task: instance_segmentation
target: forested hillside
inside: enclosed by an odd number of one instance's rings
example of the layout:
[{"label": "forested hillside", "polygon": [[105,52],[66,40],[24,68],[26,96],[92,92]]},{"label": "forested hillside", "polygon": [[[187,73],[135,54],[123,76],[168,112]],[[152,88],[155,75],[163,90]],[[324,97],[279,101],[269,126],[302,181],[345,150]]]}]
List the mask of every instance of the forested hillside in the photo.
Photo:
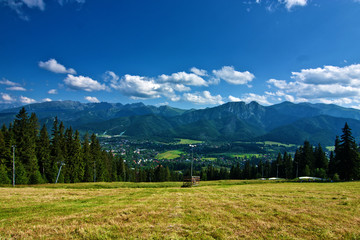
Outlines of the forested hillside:
[{"label": "forested hillside", "polygon": [[[347,108],[329,104],[319,104],[301,103],[297,104],[286,102],[269,106],[263,106],[255,102],[247,104],[243,102],[231,102],[211,108],[186,110],[165,106],[158,107],[139,103],[128,104],[124,105],[120,103],[83,103],[71,101],[55,101],[31,104],[24,106],[28,114],[35,113],[41,123],[51,130],[55,116],[67,127],[71,126],[83,135],[87,132],[101,135],[105,134],[114,136],[123,134],[129,137],[143,139],[156,139],[160,141],[167,141],[168,139],[185,138],[207,141],[271,141],[301,145],[306,139],[313,144],[321,143],[324,147],[333,145],[335,137],[340,134],[340,130],[347,121],[353,128],[353,132],[356,137],[360,135],[360,111],[355,109]],[[13,108],[0,111],[0,122],[9,125],[21,108]]]}]

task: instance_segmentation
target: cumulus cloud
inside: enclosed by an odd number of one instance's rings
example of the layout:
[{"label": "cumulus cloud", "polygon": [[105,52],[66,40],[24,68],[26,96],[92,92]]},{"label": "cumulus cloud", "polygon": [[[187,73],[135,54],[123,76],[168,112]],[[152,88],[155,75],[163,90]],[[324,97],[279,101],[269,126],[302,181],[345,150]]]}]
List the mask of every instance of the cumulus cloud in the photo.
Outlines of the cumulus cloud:
[{"label": "cumulus cloud", "polygon": [[148,99],[159,98],[163,96],[173,101],[177,101],[181,98],[175,92],[184,92],[192,90],[183,84],[179,83],[169,82],[160,81],[157,79],[142,76],[130,75],[128,74],[121,78],[113,72],[107,71],[104,76],[104,80],[110,83],[110,87],[133,99]]},{"label": "cumulus cloud", "polygon": [[41,102],[51,102],[53,100],[49,98],[45,98],[41,100],[43,101]]},{"label": "cumulus cloud", "polygon": [[40,61],[38,65],[42,68],[55,73],[59,73],[66,74],[66,73],[71,74],[76,74],[76,72],[74,69],[70,68],[67,69],[66,67],[59,63],[54,59],[49,59],[48,61],[44,62]]},{"label": "cumulus cloud", "polygon": [[289,11],[293,8],[297,6],[306,6],[307,4],[307,0],[280,0],[278,1],[282,3],[286,5],[285,6]]},{"label": "cumulus cloud", "polygon": [[222,104],[224,103],[222,99],[221,95],[212,96],[210,92],[208,91],[202,91],[204,92],[188,93],[184,93],[183,96],[183,100],[197,104],[205,105],[211,105]]},{"label": "cumulus cloud", "polygon": [[15,86],[11,87],[5,89],[7,90],[12,91],[25,91],[27,90],[23,87],[19,86]]},{"label": "cumulus cloud", "polygon": [[48,92],[48,94],[58,94],[58,93],[57,89],[50,89]]},{"label": "cumulus cloud", "polygon": [[207,86],[208,84],[203,78],[198,75],[193,73],[180,72],[176,73],[172,73],[174,74],[170,75],[171,76],[163,74],[159,76],[159,81],[162,82],[175,83],[179,84],[183,84],[193,86]]},{"label": "cumulus cloud", "polygon": [[0,84],[3,85],[9,86],[11,87],[7,87],[6,90],[13,91],[26,91],[26,89],[24,87],[20,86],[20,84],[13,82],[7,79],[3,78],[4,79],[0,80]]},{"label": "cumulus cloud", "polygon": [[17,86],[20,84],[11,81],[7,79],[4,78],[3,77],[1,81],[0,79],[0,84],[2,85],[13,86]]},{"label": "cumulus cloud", "polygon": [[231,102],[240,102],[243,101],[239,98],[235,97],[231,95],[229,95],[228,100]]},{"label": "cumulus cloud", "polygon": [[329,103],[350,104],[349,100],[353,101],[360,96],[360,64],[356,64],[343,67],[331,66],[325,66],[321,68],[307,69],[303,69],[298,72],[292,72],[291,81],[271,79],[267,82],[272,86],[279,89],[281,91],[276,95],[293,102],[314,100],[320,102]]},{"label": "cumulus cloud", "polygon": [[28,104],[36,103],[36,100],[23,96],[19,96],[21,97],[19,99],[21,103]]},{"label": "cumulus cloud", "polygon": [[111,87],[115,89],[120,91],[121,93],[134,99],[145,99],[158,98],[162,95],[160,95],[161,89],[161,85],[157,83],[152,79],[146,77],[136,76],[135,76],[127,74],[117,82],[111,84]]},{"label": "cumulus cloud", "polygon": [[299,72],[292,72],[292,78],[296,80],[311,84],[324,84],[341,83],[345,84],[354,83],[360,85],[360,64],[355,64],[343,67],[331,66],[324,66],[323,68],[309,69],[303,69]]},{"label": "cumulus cloud", "polygon": [[95,97],[87,96],[83,98],[87,99],[86,100],[92,103],[99,103],[100,101]]},{"label": "cumulus cloud", "polygon": [[192,67],[190,70],[191,72],[199,76],[207,76],[207,71],[205,70],[199,69],[195,67]]},{"label": "cumulus cloud", "polygon": [[105,90],[107,89],[105,85],[106,84],[100,84],[99,82],[88,77],[82,76],[75,76],[71,74],[68,74],[66,79],[64,79],[64,82],[68,88],[75,90],[82,90],[90,92],[95,91]]},{"label": "cumulus cloud", "polygon": [[239,98],[231,96],[231,95],[228,97],[229,101],[233,102],[237,102],[242,101],[248,103],[252,102],[253,101],[257,102],[262,105],[268,105],[272,104],[268,101],[268,96],[264,95],[259,95],[252,93],[246,93],[248,94],[244,94],[242,98]]},{"label": "cumulus cloud", "polygon": [[3,101],[8,102],[12,102],[17,101],[8,94],[6,93],[1,93],[1,97]]},{"label": "cumulus cloud", "polygon": [[133,99],[151,99],[163,97],[167,98],[172,101],[177,101],[181,100],[198,102],[207,101],[211,104],[214,102],[222,102],[221,96],[211,96],[208,91],[184,94],[181,97],[180,93],[189,92],[191,91],[193,87],[207,87],[218,82],[222,79],[232,84],[246,84],[254,79],[254,75],[249,72],[238,72],[232,67],[225,66],[221,69],[212,71],[210,74],[205,70],[194,67],[190,69],[191,73],[183,72],[177,72],[170,75],[163,74],[156,77],[139,76],[127,74],[122,77],[111,71],[104,72],[104,81],[113,89],[120,91],[123,95],[128,96]]},{"label": "cumulus cloud", "polygon": [[104,81],[106,82],[110,82],[112,84],[116,84],[118,81],[120,77],[117,75],[112,71],[106,71],[104,75]]},{"label": "cumulus cloud", "polygon": [[225,66],[221,68],[223,69],[217,70],[213,70],[212,73],[219,79],[225,80],[227,82],[231,84],[239,85],[246,84],[252,81],[255,77],[253,74],[248,71],[242,72],[237,71],[231,66]]}]

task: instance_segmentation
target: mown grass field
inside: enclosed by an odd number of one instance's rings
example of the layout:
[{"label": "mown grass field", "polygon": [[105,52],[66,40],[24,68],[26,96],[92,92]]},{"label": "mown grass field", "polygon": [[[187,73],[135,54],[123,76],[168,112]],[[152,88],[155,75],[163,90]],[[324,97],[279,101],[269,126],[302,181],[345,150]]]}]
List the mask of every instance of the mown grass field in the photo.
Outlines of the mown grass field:
[{"label": "mown grass field", "polygon": [[338,183],[294,183],[247,181],[215,181],[213,182],[202,182],[199,187],[181,188],[181,183],[91,183],[48,185],[40,185],[29,187],[0,187],[0,239],[166,239],[360,239],[360,182]]},{"label": "mown grass field", "polygon": [[203,143],[203,141],[188,139],[180,139],[180,142],[176,143],[180,145],[186,144],[184,145],[193,144],[199,144]]},{"label": "mown grass field", "polygon": [[157,157],[159,159],[174,159],[180,157],[183,152],[179,150],[169,150],[171,151],[167,151],[163,153],[158,154]]}]

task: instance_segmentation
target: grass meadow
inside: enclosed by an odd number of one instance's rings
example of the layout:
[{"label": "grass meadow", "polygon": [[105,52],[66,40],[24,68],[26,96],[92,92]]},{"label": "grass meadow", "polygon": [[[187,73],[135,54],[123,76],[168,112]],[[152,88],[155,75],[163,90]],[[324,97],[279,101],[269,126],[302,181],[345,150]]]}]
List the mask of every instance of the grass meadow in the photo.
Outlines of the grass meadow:
[{"label": "grass meadow", "polygon": [[167,151],[163,153],[158,154],[157,157],[159,159],[172,159],[179,158],[183,152],[179,150],[169,150],[171,151]]},{"label": "grass meadow", "polygon": [[201,182],[199,186],[190,188],[181,188],[181,183],[90,183],[24,186],[14,188],[7,186],[0,187],[0,239],[198,239],[360,239],[360,182],[332,183],[308,183],[252,181],[211,181]]}]

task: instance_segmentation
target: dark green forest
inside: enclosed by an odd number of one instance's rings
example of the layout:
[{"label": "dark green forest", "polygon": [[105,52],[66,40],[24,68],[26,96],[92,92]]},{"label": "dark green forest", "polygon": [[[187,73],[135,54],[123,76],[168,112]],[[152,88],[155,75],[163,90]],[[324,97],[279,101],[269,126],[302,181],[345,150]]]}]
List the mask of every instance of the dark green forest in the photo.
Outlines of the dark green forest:
[{"label": "dark green forest", "polygon": [[[335,150],[330,153],[328,158],[321,145],[312,146],[309,141],[305,141],[304,144],[297,149],[294,155],[294,159],[292,159],[291,155],[285,152],[283,155],[279,153],[276,160],[271,162],[269,160],[265,162],[260,161],[258,164],[251,164],[248,160],[242,168],[238,165],[231,168],[229,175],[229,179],[248,179],[276,177],[278,178],[293,179],[302,176],[312,176],[325,179],[343,180],[347,181],[360,179],[360,149],[357,145],[349,127],[346,122],[344,127],[342,130],[343,134],[335,139]],[[212,171],[211,176],[220,176],[220,171],[213,170],[210,168],[207,172],[207,174]]]},{"label": "dark green forest", "polygon": [[[52,128],[49,132],[44,124],[40,129],[36,113],[29,115],[23,107],[16,116],[15,120],[7,126],[3,125],[0,131],[0,184],[11,184],[13,177],[13,160],[15,160],[15,184],[30,184],[55,183],[56,179],[61,183],[116,181],[132,181],[147,182],[162,181],[182,181],[184,175],[189,175],[189,168],[176,171],[171,170],[168,166],[160,164],[155,167],[130,168],[122,158],[102,149],[99,141],[95,134],[81,137],[78,131],[71,128],[65,128],[64,124],[55,117],[53,123]],[[307,141],[296,150],[294,157],[287,153],[279,154],[275,160],[262,160],[255,162],[246,161],[240,165],[232,166],[230,170],[226,168],[216,168],[210,165],[194,171],[195,175],[200,175],[202,180],[237,179],[249,179],[274,177],[292,179],[301,176],[313,176],[321,178],[329,178],[337,180],[351,180],[360,178],[360,152],[347,122],[342,130],[343,134],[335,139],[335,150],[327,156],[319,143],[315,148]]]},{"label": "dark green forest", "polygon": [[15,120],[6,127],[4,124],[0,132],[0,183],[5,184],[11,184],[13,175],[13,157],[15,160],[15,180],[16,184],[28,184],[55,183],[61,164],[62,166],[58,181],[60,183],[90,182],[95,181],[99,182],[106,181],[161,181],[180,180],[181,178],[177,172],[170,172],[168,167],[159,166],[145,170],[141,169],[132,169],[127,166],[122,158],[114,155],[111,151],[102,150],[98,139],[93,133],[90,137],[87,133],[81,140],[79,132],[70,128],[65,128],[63,123],[56,118],[54,120],[50,136],[44,124],[40,129],[35,112],[29,116],[23,107],[16,116]]}]

